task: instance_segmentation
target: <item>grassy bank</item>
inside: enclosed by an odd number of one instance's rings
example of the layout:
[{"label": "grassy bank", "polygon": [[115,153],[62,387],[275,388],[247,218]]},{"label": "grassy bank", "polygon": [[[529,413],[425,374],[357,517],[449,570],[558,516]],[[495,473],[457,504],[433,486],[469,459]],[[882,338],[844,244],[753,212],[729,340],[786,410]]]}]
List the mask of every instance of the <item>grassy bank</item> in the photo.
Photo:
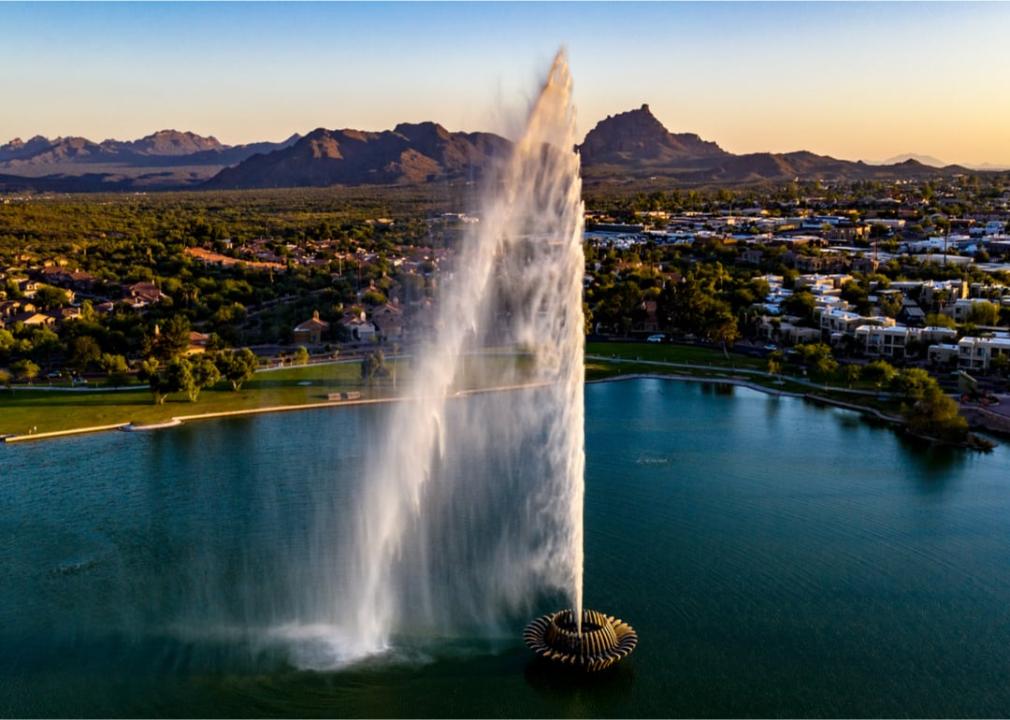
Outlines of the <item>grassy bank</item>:
[{"label": "grassy bank", "polygon": [[132,390],[83,392],[30,390],[0,391],[0,434],[23,434],[35,427],[39,433],[57,431],[80,427],[121,423],[150,424],[165,422],[178,415],[236,411],[272,406],[305,404],[325,401],[329,392],[360,391],[363,397],[384,397],[396,392],[391,379],[378,380],[370,384],[361,383],[359,363],[296,367],[259,373],[238,392],[233,392],[224,385],[201,393],[197,402],[191,403],[182,394],[172,395],[161,405],[154,405],[151,393],[144,389]]},{"label": "grassy bank", "polygon": [[[365,400],[394,396],[398,391],[391,377],[366,383],[361,380],[358,362],[288,368],[259,373],[237,393],[223,385],[202,392],[197,402],[191,403],[182,394],[170,396],[163,405],[155,405],[147,389],[76,392],[68,390],[30,390],[0,391],[0,435],[56,432],[77,428],[128,423],[151,425],[169,421],[176,416],[243,411],[269,407],[307,405],[326,401],[328,393],[358,391]],[[841,388],[813,387],[799,378],[766,376],[764,360],[700,347],[637,343],[588,343],[586,373],[588,381],[634,374],[664,374],[688,378],[735,380],[772,391],[798,394],[863,406],[891,415],[900,414],[897,402],[868,395],[855,396]],[[494,384],[495,363],[515,361],[485,356],[458,386],[470,388]],[[409,372],[409,360],[387,363],[403,386]]]},{"label": "grassy bank", "polygon": [[703,347],[657,343],[599,342],[589,342],[586,346],[586,353],[590,355],[611,356],[623,359],[703,365],[708,365],[721,368],[743,368],[761,370],[765,368],[766,363],[763,359],[731,353],[724,354],[722,351]]}]

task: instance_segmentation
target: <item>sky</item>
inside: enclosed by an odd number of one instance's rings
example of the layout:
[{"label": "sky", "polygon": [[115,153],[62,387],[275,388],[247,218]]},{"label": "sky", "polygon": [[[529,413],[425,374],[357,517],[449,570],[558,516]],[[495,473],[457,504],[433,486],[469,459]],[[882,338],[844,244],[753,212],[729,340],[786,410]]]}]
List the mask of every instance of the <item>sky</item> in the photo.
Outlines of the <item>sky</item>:
[{"label": "sky", "polygon": [[0,3],[0,141],[35,135],[130,139],[164,128],[195,131],[231,144],[282,138],[319,127],[381,130],[404,121],[436,120],[451,130],[491,130],[512,136],[557,48],[568,48],[581,133],[604,117],[645,104],[672,132],[696,132],[733,152],[809,150],[842,158],[875,161],[910,152],[959,163],[1010,165],[1010,3],[515,3],[260,3]]}]

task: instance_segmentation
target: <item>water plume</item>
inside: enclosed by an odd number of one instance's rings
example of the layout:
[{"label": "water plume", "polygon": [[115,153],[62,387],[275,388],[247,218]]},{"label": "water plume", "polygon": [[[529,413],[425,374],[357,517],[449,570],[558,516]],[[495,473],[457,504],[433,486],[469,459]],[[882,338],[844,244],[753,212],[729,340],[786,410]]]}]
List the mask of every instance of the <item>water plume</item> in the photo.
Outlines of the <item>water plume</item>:
[{"label": "water plume", "polygon": [[[512,152],[487,174],[478,223],[470,225],[440,296],[436,332],[411,362],[409,400],[397,404],[381,437],[369,449],[370,460],[356,508],[350,510],[355,527],[335,603],[341,635],[351,654],[365,654],[386,648],[399,637],[489,636],[503,629],[507,621],[546,597],[563,597],[582,615],[584,455],[582,253],[583,214],[571,79],[564,53],[557,55]],[[455,398],[463,385],[513,389]]]}]

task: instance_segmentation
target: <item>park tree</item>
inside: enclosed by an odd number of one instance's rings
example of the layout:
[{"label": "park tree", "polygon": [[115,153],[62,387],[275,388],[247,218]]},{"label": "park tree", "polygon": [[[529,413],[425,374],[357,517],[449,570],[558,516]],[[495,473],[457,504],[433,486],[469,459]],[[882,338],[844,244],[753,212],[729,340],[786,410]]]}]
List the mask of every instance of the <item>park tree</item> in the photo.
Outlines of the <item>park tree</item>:
[{"label": "park tree", "polygon": [[930,378],[930,382],[921,389],[921,398],[905,404],[903,413],[910,431],[918,435],[937,438],[951,442],[962,442],[968,437],[968,428],[966,419],[959,412],[958,404],[945,394],[935,379]]},{"label": "park tree", "polygon": [[189,321],[184,315],[175,314],[166,321],[163,326],[157,327],[154,342],[154,348],[160,358],[166,362],[180,355],[187,350],[189,346],[191,329]]},{"label": "park tree", "polygon": [[772,375],[777,376],[781,373],[782,367],[783,354],[779,351],[776,350],[768,355],[766,368],[768,373]]},{"label": "park tree", "polygon": [[93,337],[86,335],[75,337],[71,343],[69,364],[80,373],[85,372],[89,366],[98,362],[101,357],[101,348],[98,343]]},{"label": "park tree", "polygon": [[239,391],[244,383],[253,378],[259,363],[256,356],[248,347],[241,350],[222,352],[215,360],[222,376],[231,384],[233,391]]},{"label": "park tree", "polygon": [[184,392],[191,402],[195,402],[200,392],[194,376],[192,363],[186,357],[177,357],[170,361],[166,369],[165,378],[167,386],[165,389],[169,392]]},{"label": "park tree", "polygon": [[9,370],[0,367],[0,382],[6,389],[11,390],[13,381],[13,373]]},{"label": "park tree", "polygon": [[192,388],[189,392],[189,398],[191,402],[196,402],[199,396],[200,391],[204,389],[210,389],[220,381],[221,377],[221,373],[217,366],[211,358],[204,355],[191,362],[193,382]]},{"label": "park tree", "polygon": [[30,353],[35,360],[39,360],[47,364],[51,364],[53,356],[61,351],[63,347],[59,337],[53,330],[47,327],[38,327],[33,330],[29,340],[30,344]]},{"label": "park tree", "polygon": [[155,404],[160,405],[164,403],[168,393],[173,391],[168,381],[166,373],[162,369],[161,364],[157,358],[151,357],[142,362],[139,369],[138,374],[141,380],[147,383],[154,399]]},{"label": "park tree", "polygon": [[704,320],[703,336],[710,341],[721,345],[724,355],[728,357],[727,347],[732,345],[740,336],[736,319],[726,303],[719,303],[711,307]]},{"label": "park tree", "polygon": [[809,343],[797,346],[797,350],[806,366],[814,377],[823,381],[833,376],[837,370],[838,364],[834,358],[830,347],[823,343]]},{"label": "park tree", "polygon": [[363,357],[361,365],[361,376],[363,380],[370,382],[377,377],[385,377],[390,373],[386,367],[384,355],[380,349],[375,351],[368,353]]},{"label": "park tree", "polygon": [[891,364],[883,360],[876,360],[867,364],[862,371],[862,377],[875,385],[878,390],[891,382],[895,378],[897,371]]},{"label": "park tree", "polygon": [[28,359],[22,359],[12,365],[11,369],[19,380],[31,384],[38,376],[41,368],[35,363]]},{"label": "park tree", "polygon": [[935,379],[925,370],[920,368],[907,368],[897,372],[890,381],[890,386],[893,391],[908,400],[916,402],[922,400],[930,386],[936,383]]},{"label": "park tree", "polygon": [[125,357],[119,354],[103,353],[100,359],[99,363],[106,375],[110,384],[117,387],[125,383],[129,371],[129,367]]},{"label": "park tree", "polygon": [[299,346],[294,354],[293,363],[299,365],[304,365],[308,364],[310,358],[308,350],[303,346]]},{"label": "park tree", "polygon": [[862,374],[862,369],[859,364],[852,363],[844,365],[841,369],[842,377],[847,387],[852,387],[857,382],[858,382]]}]

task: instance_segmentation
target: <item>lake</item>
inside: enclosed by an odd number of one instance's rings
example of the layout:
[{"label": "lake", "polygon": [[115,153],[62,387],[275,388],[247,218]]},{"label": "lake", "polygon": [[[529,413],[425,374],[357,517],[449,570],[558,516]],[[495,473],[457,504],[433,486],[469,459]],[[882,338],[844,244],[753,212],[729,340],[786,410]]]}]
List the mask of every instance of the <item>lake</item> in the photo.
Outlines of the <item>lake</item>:
[{"label": "lake", "polygon": [[610,672],[583,680],[544,671],[518,641],[524,618],[508,618],[490,635],[408,643],[388,656],[334,669],[313,664],[318,649],[277,629],[233,620],[265,616],[300,593],[299,579],[331,558],[306,529],[323,519],[339,531],[341,514],[353,510],[353,488],[389,408],[372,406],[197,423],[153,433],[113,433],[0,448],[0,716],[1010,716],[1010,453],[1004,445],[987,455],[923,446],[846,411],[732,387],[642,379],[587,385],[586,604],[632,622],[641,640],[632,658]]}]

